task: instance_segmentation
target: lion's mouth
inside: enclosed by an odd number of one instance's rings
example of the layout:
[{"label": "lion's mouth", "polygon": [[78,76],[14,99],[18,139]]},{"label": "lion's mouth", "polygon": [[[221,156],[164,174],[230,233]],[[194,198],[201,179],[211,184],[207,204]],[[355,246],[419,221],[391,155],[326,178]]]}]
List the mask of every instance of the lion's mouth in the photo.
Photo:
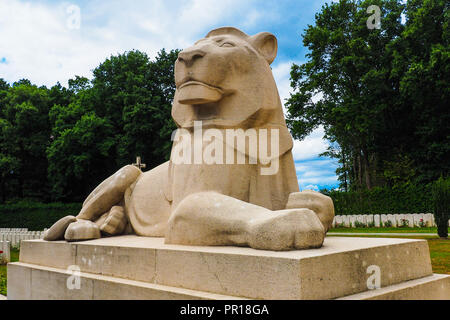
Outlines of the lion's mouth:
[{"label": "lion's mouth", "polygon": [[215,102],[221,100],[224,94],[223,90],[219,88],[211,86],[199,81],[189,79],[181,84],[177,89],[178,95],[178,99],[179,103],[189,105],[197,105]]},{"label": "lion's mouth", "polygon": [[214,87],[203,82],[195,80],[190,79],[185,81],[184,81],[180,84],[179,89],[181,89],[187,86],[196,85],[200,85],[211,88],[211,89],[220,90],[221,92],[221,89],[216,87]]}]

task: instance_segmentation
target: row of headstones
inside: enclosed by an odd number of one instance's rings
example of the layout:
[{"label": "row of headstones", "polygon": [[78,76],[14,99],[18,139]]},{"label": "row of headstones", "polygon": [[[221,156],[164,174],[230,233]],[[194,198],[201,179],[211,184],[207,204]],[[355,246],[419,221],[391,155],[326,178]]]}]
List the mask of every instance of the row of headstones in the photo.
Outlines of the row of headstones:
[{"label": "row of headstones", "polygon": [[42,239],[44,236],[45,229],[44,231],[1,231],[0,229],[0,241],[10,241],[12,247],[16,248],[20,247],[20,242],[23,240],[38,239]]},{"label": "row of headstones", "polygon": [[429,213],[418,213],[413,214],[386,214],[364,215],[341,215],[335,216],[333,223],[333,227],[359,227],[363,226],[368,227],[435,227],[436,225],[433,214]]},{"label": "row of headstones", "polygon": [[0,241],[0,265],[3,264],[10,262],[10,242],[8,241]]}]

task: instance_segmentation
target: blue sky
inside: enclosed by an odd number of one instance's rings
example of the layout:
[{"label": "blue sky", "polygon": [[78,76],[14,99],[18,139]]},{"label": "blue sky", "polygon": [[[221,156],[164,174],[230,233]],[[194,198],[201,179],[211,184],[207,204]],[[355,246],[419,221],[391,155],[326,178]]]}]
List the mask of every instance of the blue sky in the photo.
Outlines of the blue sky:
[{"label": "blue sky", "polygon": [[[187,47],[214,28],[224,26],[234,26],[249,34],[255,34],[262,31],[269,31],[278,37],[278,56],[272,66],[282,101],[289,97],[290,89],[289,73],[292,63],[304,63],[307,50],[303,47],[301,35],[308,24],[314,24],[314,14],[319,11],[325,0],[285,0],[281,1],[269,0],[224,0],[220,1],[204,0],[145,0],[121,1],[92,0],[88,1],[0,0],[0,77],[12,83],[24,77],[39,85],[51,86],[58,81],[63,85],[67,85],[67,80],[77,75],[92,77],[91,70],[112,54],[122,53],[127,50],[136,49],[146,52],[151,58],[162,48],[170,49]],[[323,138],[323,129],[319,128],[303,141],[295,141],[293,151],[299,183],[301,189],[335,188],[338,184],[335,173],[337,162],[332,159],[317,157],[329,145]],[[79,20],[77,20],[76,11],[73,6],[79,8]]]}]

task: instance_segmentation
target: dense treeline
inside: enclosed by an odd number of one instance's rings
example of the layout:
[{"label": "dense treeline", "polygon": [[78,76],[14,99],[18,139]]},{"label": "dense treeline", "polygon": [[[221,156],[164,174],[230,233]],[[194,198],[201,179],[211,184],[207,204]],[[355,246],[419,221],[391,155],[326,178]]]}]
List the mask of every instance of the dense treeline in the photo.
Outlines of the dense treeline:
[{"label": "dense treeline", "polygon": [[44,86],[38,87],[27,80],[21,80],[10,85],[0,78],[0,200],[4,202],[11,199],[26,198],[48,202],[48,201],[80,202],[100,182],[122,166],[132,163],[139,154],[149,169],[167,160],[171,143],[170,138],[175,126],[170,115],[175,86],[173,76],[173,66],[178,54],[177,49],[169,52],[162,50],[152,62],[144,52],[132,51],[109,57],[93,71],[93,80],[78,76],[68,81],[68,89],[58,84],[50,88]]},{"label": "dense treeline", "polygon": [[[321,124],[324,128],[328,139],[333,142],[326,155],[338,158],[340,165],[337,171],[342,190],[372,189],[377,186],[395,187],[411,184],[426,184],[450,173],[450,114],[449,103],[450,63],[449,2],[445,0],[411,0],[406,2],[398,0],[342,0],[324,6],[316,16],[315,25],[307,27],[303,37],[303,43],[310,51],[307,62],[301,65],[293,65],[291,72],[291,84],[295,91],[287,102],[288,114],[288,124],[294,137],[302,139]],[[381,29],[370,29],[367,25],[368,16],[367,7],[377,5],[381,10]],[[405,20],[402,24],[402,14]]]},{"label": "dense treeline", "polygon": [[55,202],[46,204],[27,200],[20,200],[10,204],[0,204],[0,228],[28,228],[28,230],[33,231],[43,230],[51,226],[60,219],[68,215],[72,215],[76,216],[80,211],[82,204],[80,203],[67,203]]},{"label": "dense treeline", "polygon": [[408,184],[406,185],[392,187],[374,187],[370,190],[366,189],[345,192],[333,190],[323,192],[331,197],[334,203],[336,215],[382,214],[422,213],[434,213],[432,191],[433,184],[420,185]]}]

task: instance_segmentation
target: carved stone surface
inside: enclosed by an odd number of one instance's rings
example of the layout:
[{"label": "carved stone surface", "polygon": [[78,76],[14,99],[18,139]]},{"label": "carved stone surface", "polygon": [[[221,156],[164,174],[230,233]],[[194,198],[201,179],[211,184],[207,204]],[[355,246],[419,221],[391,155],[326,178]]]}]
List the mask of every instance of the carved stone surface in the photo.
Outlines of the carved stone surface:
[{"label": "carved stone surface", "polygon": [[90,221],[78,219],[76,222],[72,222],[67,228],[65,232],[64,238],[68,241],[82,240],[86,240],[97,239],[101,237],[100,230],[96,224]]},{"label": "carved stone surface", "polygon": [[[250,36],[231,26],[212,30],[208,35],[180,53],[175,66],[176,89],[171,116],[179,128],[175,134],[170,161],[143,174],[138,167],[126,166],[98,186],[87,198],[77,219],[92,221],[106,235],[118,235],[132,229],[136,235],[151,237],[165,237],[166,243],[192,245],[231,245],[248,246],[259,249],[282,250],[316,248],[321,246],[334,218],[334,207],[330,198],[313,191],[300,192],[291,150],[293,146],[292,138],[286,126],[280,99],[270,66],[277,54],[277,41],[274,35],[264,32]],[[76,223],[70,230],[70,240],[85,239],[87,234],[93,235],[93,225]],[[120,211],[110,209],[119,205]],[[89,228],[89,233],[82,228]]]},{"label": "carved stone surface", "polygon": [[66,216],[57,221],[52,227],[45,231],[44,236],[44,240],[51,241],[60,240],[64,239],[64,235],[67,228],[70,224],[78,220],[73,216]]}]

